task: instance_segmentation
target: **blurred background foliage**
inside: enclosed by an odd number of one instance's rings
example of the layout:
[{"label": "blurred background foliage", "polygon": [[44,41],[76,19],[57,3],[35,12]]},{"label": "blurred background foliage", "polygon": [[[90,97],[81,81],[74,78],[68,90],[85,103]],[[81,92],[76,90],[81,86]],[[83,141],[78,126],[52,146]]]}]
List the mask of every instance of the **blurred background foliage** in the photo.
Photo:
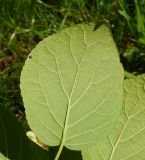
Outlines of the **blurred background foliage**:
[{"label": "blurred background foliage", "polygon": [[49,35],[58,31],[66,27],[71,26],[78,23],[85,22],[93,22],[95,23],[99,20],[107,19],[109,21],[112,32],[116,43],[118,47],[122,63],[123,63],[125,70],[131,73],[136,74],[140,74],[145,72],[145,4],[145,0],[76,0],[0,0],[0,106],[4,106],[10,109],[20,120],[25,117],[24,113],[24,109],[20,93],[19,87],[19,83],[20,73],[25,60],[30,52],[35,46],[38,42]]}]

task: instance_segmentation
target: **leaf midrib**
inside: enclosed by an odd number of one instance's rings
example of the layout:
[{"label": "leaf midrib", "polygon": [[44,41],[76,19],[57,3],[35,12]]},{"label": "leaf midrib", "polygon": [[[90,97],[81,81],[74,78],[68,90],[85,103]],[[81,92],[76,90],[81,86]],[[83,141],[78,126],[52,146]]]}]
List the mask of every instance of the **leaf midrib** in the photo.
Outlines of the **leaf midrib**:
[{"label": "leaf midrib", "polygon": [[[85,47],[80,61],[79,64],[77,64],[74,57],[71,49],[70,49],[72,57],[75,63],[76,63],[77,69],[74,81],[70,95],[69,99],[68,97],[68,102],[66,115],[64,123],[64,129],[62,135],[62,139],[60,145],[60,146],[56,155],[55,160],[57,160],[59,157],[64,145],[66,137],[66,135],[68,127],[67,125],[68,125],[69,116],[71,108],[70,105],[71,107],[70,103],[71,105],[71,100],[73,93],[76,82],[77,76],[78,76],[80,63],[81,63],[87,48],[86,43],[84,45]],[[56,57],[54,56],[55,58],[57,69],[59,73],[59,71]],[[62,88],[64,91],[65,94],[64,86],[63,88],[62,81],[61,83],[62,87]],[[70,45],[71,43],[71,35],[70,37]],[[84,40],[85,38],[85,31],[84,33]],[[60,78],[60,82],[61,80]]]}]

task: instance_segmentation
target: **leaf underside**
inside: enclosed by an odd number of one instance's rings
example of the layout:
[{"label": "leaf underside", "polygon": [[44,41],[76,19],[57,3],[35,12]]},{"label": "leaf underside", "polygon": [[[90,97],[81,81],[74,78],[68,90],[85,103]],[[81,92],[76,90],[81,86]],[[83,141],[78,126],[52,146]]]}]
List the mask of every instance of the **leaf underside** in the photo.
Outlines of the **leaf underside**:
[{"label": "leaf underside", "polygon": [[107,25],[103,25],[95,31],[93,31],[94,24],[85,25],[87,24],[82,24],[75,27],[71,27],[60,32],[52,35],[40,42],[32,52],[32,59],[27,59],[21,75],[21,91],[28,121],[32,129],[40,139],[50,146],[63,145],[70,149],[78,150],[91,144],[99,141],[108,134],[120,112],[122,103],[123,89],[123,70],[119,60],[119,55]]},{"label": "leaf underside", "polygon": [[115,127],[112,131],[110,135],[102,142],[100,144],[93,147],[91,149],[85,150],[82,152],[83,158],[85,160],[144,160],[145,158],[145,75],[143,75],[127,80],[125,80],[124,87],[124,101],[122,111],[117,123]]}]

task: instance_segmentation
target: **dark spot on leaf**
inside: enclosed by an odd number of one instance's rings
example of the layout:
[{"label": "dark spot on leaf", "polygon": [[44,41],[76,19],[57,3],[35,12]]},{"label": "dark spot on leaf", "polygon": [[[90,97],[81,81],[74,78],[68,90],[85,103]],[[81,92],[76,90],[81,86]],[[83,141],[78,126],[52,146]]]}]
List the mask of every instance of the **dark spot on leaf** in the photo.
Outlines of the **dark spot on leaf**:
[{"label": "dark spot on leaf", "polygon": [[32,54],[30,54],[28,56],[30,60],[32,58]]}]

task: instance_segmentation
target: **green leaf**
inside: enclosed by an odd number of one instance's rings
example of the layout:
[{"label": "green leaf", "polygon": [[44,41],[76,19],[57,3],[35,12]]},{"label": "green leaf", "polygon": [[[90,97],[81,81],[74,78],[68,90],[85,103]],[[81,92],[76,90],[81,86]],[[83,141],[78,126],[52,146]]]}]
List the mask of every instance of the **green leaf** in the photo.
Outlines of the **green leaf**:
[{"label": "green leaf", "polygon": [[84,150],[82,153],[83,157],[84,160],[144,160],[145,158],[145,105],[145,75],[144,75],[133,78],[125,80],[124,85],[124,95],[123,106],[121,114],[115,127],[111,132],[111,134],[101,143],[88,150]]},{"label": "green leaf", "polygon": [[[5,108],[0,106],[0,152],[11,160],[43,160],[47,159],[49,160],[49,154],[41,148],[32,142],[27,138],[26,134],[21,126],[13,115]],[[6,160],[7,160],[7,158],[3,159]]]},{"label": "green leaf", "polygon": [[59,151],[65,146],[70,149],[79,150],[83,147],[99,141],[107,135],[119,114],[122,105],[123,85],[123,72],[122,65],[120,64],[118,52],[107,25],[103,25],[94,31],[94,25],[92,24],[87,25],[83,24],[72,27],[50,36],[38,44],[31,54],[32,58],[27,59],[21,75],[21,91],[28,121],[33,130],[40,139],[51,146],[61,145]]}]

